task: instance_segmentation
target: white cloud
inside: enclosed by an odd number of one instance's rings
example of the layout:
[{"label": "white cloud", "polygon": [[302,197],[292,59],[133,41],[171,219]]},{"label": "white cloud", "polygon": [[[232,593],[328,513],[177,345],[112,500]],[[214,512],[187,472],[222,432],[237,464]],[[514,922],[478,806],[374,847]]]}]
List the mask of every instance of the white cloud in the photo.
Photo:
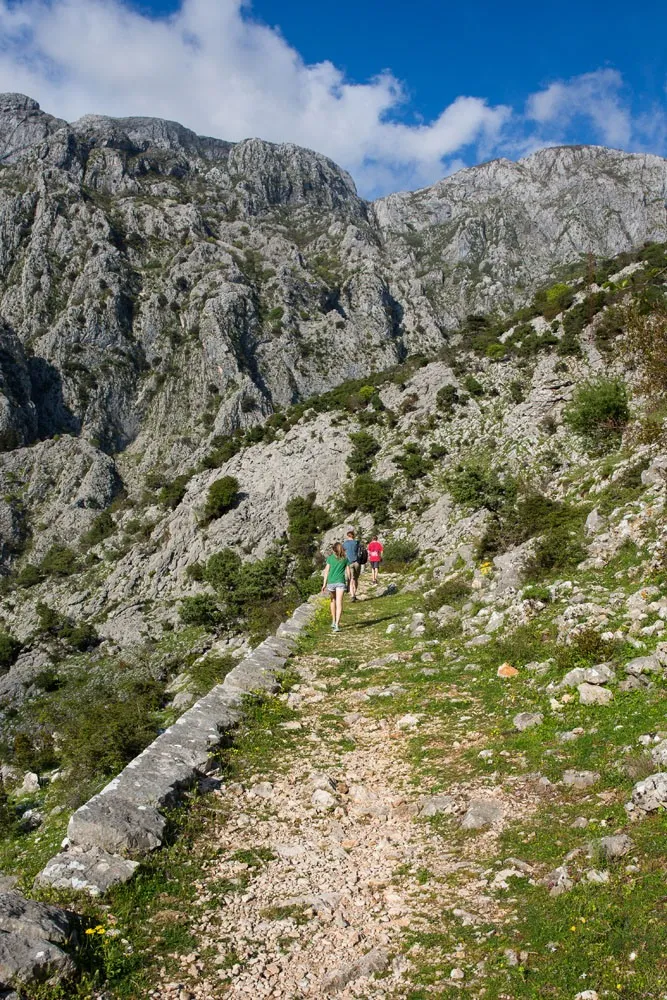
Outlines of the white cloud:
[{"label": "white cloud", "polygon": [[579,116],[589,121],[598,139],[607,145],[627,147],[632,139],[633,127],[632,118],[628,107],[622,96],[623,80],[619,72],[612,69],[603,69],[575,77],[567,81],[554,82],[545,89],[534,94],[528,99],[526,111],[528,118],[565,134]]},{"label": "white cloud", "polygon": [[364,195],[428,184],[450,172],[453,166],[509,151],[511,155],[563,140],[579,118],[602,142],[625,146],[635,140],[636,129],[622,97],[620,76],[615,70],[602,70],[552,85],[530,97],[524,115],[474,96],[458,96],[431,122],[410,124],[401,115],[408,103],[402,83],[388,71],[363,83],[353,83],[330,61],[308,65],[275,28],[256,22],[243,0],[183,0],[176,14],[161,19],[144,15],[119,0],[0,0],[0,90],[20,91],[37,99],[45,110],[71,121],[87,113],[159,116],[177,120],[199,132],[235,141],[252,135],[275,141],[292,141],[323,152],[351,171]]}]

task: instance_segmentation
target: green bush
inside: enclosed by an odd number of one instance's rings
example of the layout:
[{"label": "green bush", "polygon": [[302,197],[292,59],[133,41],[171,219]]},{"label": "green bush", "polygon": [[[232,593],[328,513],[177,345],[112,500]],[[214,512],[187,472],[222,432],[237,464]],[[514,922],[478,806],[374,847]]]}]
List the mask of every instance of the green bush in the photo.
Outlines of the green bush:
[{"label": "green bush", "polygon": [[505,504],[512,501],[516,495],[516,483],[509,475],[502,480],[498,472],[489,464],[481,460],[472,460],[461,465],[448,476],[446,483],[453,500],[461,506],[476,509],[486,508],[491,511],[496,511]]},{"label": "green bush", "polygon": [[99,644],[100,640],[94,626],[87,622],[76,622],[68,616],[64,615],[42,602],[38,602],[36,609],[38,620],[38,634],[51,636],[53,638],[60,639],[73,649],[79,651],[87,651]]},{"label": "green bush", "polygon": [[27,563],[19,573],[17,579],[18,586],[27,587],[32,587],[42,582],[44,578],[44,573],[35,564]]},{"label": "green bush", "polygon": [[158,501],[163,507],[174,510],[179,506],[186,493],[188,485],[194,473],[190,472],[177,477],[172,481],[163,486],[158,495]]},{"label": "green bush", "polygon": [[586,550],[579,535],[571,530],[569,525],[565,524],[552,528],[538,539],[534,554],[527,562],[525,573],[526,579],[537,580],[554,570],[565,570],[573,568],[586,557]]},{"label": "green bush", "polygon": [[419,546],[415,543],[408,540],[401,539],[389,540],[384,547],[383,558],[384,567],[388,568],[393,565],[398,565],[403,566],[414,562],[419,556]]},{"label": "green bush", "polygon": [[463,380],[463,387],[474,397],[480,397],[484,395],[484,388],[480,382],[471,374],[467,374]]},{"label": "green bush", "polygon": [[22,647],[21,643],[17,640],[9,633],[5,631],[0,631],[0,673],[4,673],[13,665],[21,651]]},{"label": "green bush", "polygon": [[346,488],[344,496],[344,504],[346,512],[358,511],[373,514],[377,522],[386,522],[388,515],[388,507],[392,497],[393,489],[389,480],[374,480],[371,475],[366,473],[360,475]]},{"label": "green bush", "polygon": [[370,471],[374,457],[380,449],[379,443],[372,435],[365,431],[349,434],[353,446],[353,450],[347,458],[346,463],[352,472],[356,475]]},{"label": "green bush", "polygon": [[290,551],[301,561],[303,570],[315,551],[315,539],[325,531],[332,527],[333,521],[327,511],[315,502],[316,493],[311,493],[305,497],[296,497],[287,503],[286,510],[288,517],[288,543]]},{"label": "green bush", "polygon": [[179,610],[179,617],[187,625],[203,626],[207,628],[213,628],[222,622],[223,616],[216,599],[210,595],[205,594],[183,598]]},{"label": "green bush", "polygon": [[203,571],[203,577],[208,582],[220,593],[225,595],[232,592],[236,586],[237,577],[242,565],[242,561],[239,555],[233,550],[229,548],[225,548],[214,554],[209,558]]},{"label": "green bush", "polygon": [[437,610],[444,605],[449,605],[456,606],[462,604],[470,595],[472,591],[469,583],[463,577],[457,576],[440,584],[428,597],[425,602],[427,610]]},{"label": "green bush", "polygon": [[507,348],[502,342],[492,342],[487,345],[485,352],[485,356],[490,360],[496,362],[504,360],[507,355]]},{"label": "green bush", "polygon": [[56,544],[50,548],[41,561],[39,568],[44,575],[51,575],[59,577],[66,577],[71,575],[78,570],[77,558],[74,552],[66,546]]},{"label": "green bush", "polygon": [[463,401],[454,385],[446,384],[439,389],[436,395],[436,406],[445,415],[450,416],[453,414],[455,406],[461,405]]},{"label": "green bush", "polygon": [[131,681],[120,691],[103,685],[80,693],[75,702],[61,701],[54,720],[58,731],[58,742],[62,765],[74,773],[78,782],[115,775],[154,739],[158,730],[156,714],[162,699],[161,686],[154,681]]},{"label": "green bush", "polygon": [[425,458],[420,448],[414,443],[409,443],[405,445],[403,452],[393,456],[393,460],[395,464],[404,474],[408,480],[413,481],[423,477],[431,470],[432,466],[431,461]]},{"label": "green bush", "polygon": [[116,529],[116,525],[109,511],[102,511],[94,520],[89,529],[81,538],[82,547],[87,548],[94,546],[108,538]]},{"label": "green bush", "polygon": [[601,450],[608,450],[619,445],[623,429],[627,423],[630,415],[627,392],[624,381],[619,378],[601,377],[595,380],[583,383],[576,388],[571,402],[564,411],[564,421],[573,431],[583,437],[591,445]]},{"label": "green bush", "polygon": [[519,380],[513,380],[509,386],[509,391],[510,397],[514,403],[519,404],[525,400],[526,396],[526,387],[524,382]]},{"label": "green bush", "polygon": [[572,287],[564,283],[557,283],[548,288],[540,290],[535,296],[534,301],[534,308],[548,320],[554,319],[560,313],[571,305],[574,299],[575,293]]},{"label": "green bush", "polygon": [[239,496],[239,482],[234,476],[224,476],[214,482],[209,489],[206,503],[203,512],[204,520],[208,522],[223,515],[232,509],[237,504]]}]

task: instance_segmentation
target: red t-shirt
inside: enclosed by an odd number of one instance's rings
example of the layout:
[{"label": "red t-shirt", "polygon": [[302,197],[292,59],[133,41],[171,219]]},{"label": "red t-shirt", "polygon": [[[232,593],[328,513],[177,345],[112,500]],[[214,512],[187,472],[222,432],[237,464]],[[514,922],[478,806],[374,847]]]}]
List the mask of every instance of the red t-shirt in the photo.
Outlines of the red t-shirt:
[{"label": "red t-shirt", "polygon": [[367,547],[368,555],[370,562],[377,562],[381,561],[383,550],[382,544],[378,541],[371,541]]}]

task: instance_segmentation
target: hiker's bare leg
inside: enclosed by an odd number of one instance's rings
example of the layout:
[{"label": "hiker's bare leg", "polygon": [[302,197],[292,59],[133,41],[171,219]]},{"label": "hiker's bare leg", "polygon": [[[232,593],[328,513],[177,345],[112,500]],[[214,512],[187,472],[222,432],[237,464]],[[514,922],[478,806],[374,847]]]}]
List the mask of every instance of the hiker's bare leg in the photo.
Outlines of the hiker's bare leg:
[{"label": "hiker's bare leg", "polygon": [[336,623],[336,595],[341,591],[338,589],[330,594],[330,609],[331,613],[332,623]]},{"label": "hiker's bare leg", "polygon": [[342,614],[343,600],[343,595],[344,593],[343,588],[337,588],[335,595],[335,622],[338,626]]}]

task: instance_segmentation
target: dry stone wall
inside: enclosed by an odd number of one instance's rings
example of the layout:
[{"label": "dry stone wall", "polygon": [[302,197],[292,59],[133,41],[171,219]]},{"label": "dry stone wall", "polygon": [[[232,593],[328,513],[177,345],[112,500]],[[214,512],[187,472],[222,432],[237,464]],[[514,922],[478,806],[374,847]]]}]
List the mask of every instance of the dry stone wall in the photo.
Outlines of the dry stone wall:
[{"label": "dry stone wall", "polygon": [[[244,659],[226,677],[224,681],[199,700],[96,795],[78,809],[71,818],[62,851],[50,860],[37,877],[35,885],[87,892],[97,897],[111,886],[129,880],[140,865],[136,858],[160,847],[165,839],[166,811],[177,802],[181,794],[211,770],[216,748],[242,717],[244,695],[260,692],[275,693],[279,686],[278,677],[304,628],[311,622],[316,610],[316,598],[296,609],[291,617]],[[12,889],[0,893],[0,998],[15,996],[11,991],[14,984],[66,977],[73,972],[73,964],[60,945],[75,941],[75,915],[28,900]]]}]

